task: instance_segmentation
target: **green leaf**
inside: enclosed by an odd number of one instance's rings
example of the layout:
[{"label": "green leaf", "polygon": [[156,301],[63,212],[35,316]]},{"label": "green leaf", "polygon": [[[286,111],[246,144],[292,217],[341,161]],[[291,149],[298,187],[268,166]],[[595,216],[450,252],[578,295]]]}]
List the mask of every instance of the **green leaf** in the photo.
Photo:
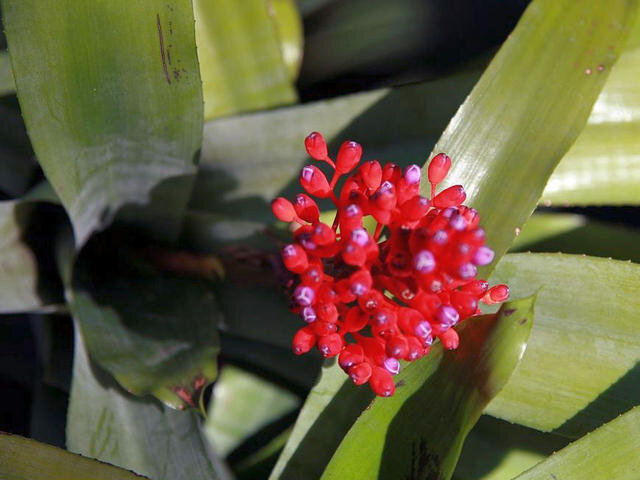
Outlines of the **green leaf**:
[{"label": "green leaf", "polygon": [[[514,30],[495,57],[434,148],[434,152],[446,152],[454,161],[445,185],[462,184],[467,192],[467,203],[480,212],[489,243],[499,259],[515,238],[515,229],[521,227],[534,209],[550,174],[584,127],[589,113],[626,38],[627,31],[635,18],[637,3],[624,0],[604,3],[595,2],[584,5],[571,1],[541,0],[530,4]],[[596,70],[590,75],[585,75],[585,68],[603,65],[605,70]]]},{"label": "green leaf", "polygon": [[296,396],[257,376],[232,366],[223,368],[214,386],[205,427],[205,433],[218,454],[224,457],[254,433],[295,409],[299,402]]},{"label": "green leaf", "polygon": [[0,477],[6,480],[31,480],[35,478],[39,480],[85,480],[89,478],[93,480],[139,480],[144,478],[132,472],[74,454],[53,446],[15,435],[0,432]]},{"label": "green leaf", "polygon": [[[555,171],[545,189],[542,197],[545,204],[600,205],[636,204],[640,203],[640,138],[640,91],[637,80],[640,76],[640,15],[631,32],[626,48],[615,65],[592,111],[587,125]],[[600,68],[607,68],[603,63],[589,66],[592,75],[597,75]]]},{"label": "green leaf", "polygon": [[0,96],[2,96],[16,92],[15,91],[15,87],[9,55],[7,51],[2,51],[0,54]]},{"label": "green leaf", "polygon": [[564,447],[569,443],[567,439],[554,434],[544,433],[518,425],[508,423],[484,414],[468,434],[453,477],[454,480],[503,480],[514,476],[530,468],[550,454]]},{"label": "green leaf", "polygon": [[585,217],[573,214],[547,213],[534,213],[527,221],[511,246],[510,251],[516,251],[531,248],[531,246],[544,241],[566,233],[571,232],[583,226],[588,221]]},{"label": "green leaf", "polygon": [[448,480],[452,475],[466,435],[477,421],[486,405],[504,386],[524,354],[533,321],[534,296],[523,300],[505,303],[497,314],[474,318],[459,327],[460,345],[457,350],[444,352],[439,342],[424,359],[406,365],[399,377],[396,393],[391,398],[376,398],[360,416],[343,439],[321,478],[326,479],[350,478],[356,479],[438,478]]},{"label": "green leaf", "polygon": [[[151,394],[173,408],[202,408],[201,401],[204,388],[217,376],[216,356],[219,350],[218,324],[220,319],[218,307],[209,282],[165,268],[160,260],[173,253],[146,246],[133,247],[122,243],[122,239],[115,235],[102,234],[93,238],[81,252],[73,267],[72,277],[65,275],[67,301],[81,331],[92,358],[111,374],[126,390],[137,395]],[[65,266],[71,253],[60,250],[60,263]]]},{"label": "green leaf", "polygon": [[631,480],[636,479],[640,470],[640,457],[637,453],[640,449],[640,407],[636,407],[627,413],[601,427],[556,453],[530,470],[517,477],[517,480],[585,478],[586,471],[590,480]]},{"label": "green leaf", "polygon": [[105,229],[122,207],[129,206],[122,216],[169,240],[176,235],[190,192],[202,136],[202,93],[195,45],[192,5],[190,0],[104,0],[78,5],[74,0],[2,0],[3,16],[21,108],[38,160],[71,217],[78,246],[83,245],[93,231]]},{"label": "green leaf", "polygon": [[229,478],[224,466],[212,453],[200,429],[198,418],[194,412],[178,412],[163,406],[152,399],[136,398],[126,393],[104,372],[94,365],[90,364],[80,335],[76,335],[76,342],[72,386],[67,421],[67,446],[71,451],[134,470],[155,480],[225,480]]},{"label": "green leaf", "polygon": [[[560,227],[560,223],[564,223],[566,230],[562,231],[558,228],[554,235],[539,239],[534,243],[526,243],[526,249],[535,252],[557,252],[607,257],[622,260],[629,260],[640,263],[640,252],[637,247],[640,243],[640,231],[621,226],[593,221],[586,222],[584,217],[568,215],[577,222],[582,218],[583,224],[569,229],[570,219],[561,214],[553,214],[548,217],[560,217],[551,221],[555,226]],[[525,246],[516,241],[513,246],[512,251],[523,250]],[[533,215],[522,230],[525,233],[532,219],[534,219],[539,215]],[[535,226],[535,222],[530,226]]]},{"label": "green leaf", "polygon": [[637,294],[640,288],[640,265],[603,259],[559,254],[512,254],[505,256],[490,279],[491,283],[508,282],[513,297],[527,295],[540,289],[536,306],[536,320],[524,359],[518,369],[500,395],[489,406],[486,412],[501,418],[544,431],[554,431],[570,437],[578,437],[634,406],[640,396],[640,333],[640,300]]},{"label": "green leaf", "polygon": [[295,83],[302,63],[304,36],[302,21],[297,5],[296,0],[271,0],[268,6],[268,11],[276,25],[282,57],[288,72],[290,80]]},{"label": "green leaf", "polygon": [[28,200],[18,200],[0,202],[0,314],[38,311],[43,312],[55,311],[63,302],[61,287],[55,275],[47,271],[40,262],[41,257],[28,237],[33,236],[29,232],[34,221],[41,221],[43,216],[37,217],[36,212],[38,206],[36,202]]},{"label": "green leaf", "polygon": [[304,149],[303,138],[312,130],[321,131],[334,151],[345,138],[355,138],[365,146],[365,157],[387,159],[402,164],[421,162],[479,76],[475,72],[423,84],[391,89],[383,89],[341,97],[329,100],[207,122],[205,126],[201,164],[190,206],[194,210],[226,214],[236,220],[256,220],[262,222],[272,222],[274,218],[268,205],[275,196],[299,191],[297,177],[300,167],[309,162]]},{"label": "green leaf", "polygon": [[195,0],[194,7],[196,18],[196,35],[203,85],[206,119],[243,111],[261,109],[295,102],[297,98],[281,49],[281,39],[279,35],[283,27],[286,34],[283,48],[290,48],[295,42],[289,32],[300,19],[289,12],[288,18],[279,18],[283,25],[277,25],[274,19],[276,12],[266,0]]}]

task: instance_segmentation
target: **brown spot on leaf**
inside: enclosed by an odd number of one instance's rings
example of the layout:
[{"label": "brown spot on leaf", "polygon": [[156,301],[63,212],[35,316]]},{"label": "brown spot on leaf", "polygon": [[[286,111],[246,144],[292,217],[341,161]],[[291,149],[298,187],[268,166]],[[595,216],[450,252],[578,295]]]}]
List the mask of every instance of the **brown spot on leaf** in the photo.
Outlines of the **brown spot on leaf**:
[{"label": "brown spot on leaf", "polygon": [[162,30],[162,26],[159,14],[156,14],[156,19],[158,34],[162,65],[165,77],[168,84],[171,84],[171,80],[169,74],[166,58],[166,54],[164,44],[164,39]]},{"label": "brown spot on leaf", "polygon": [[513,314],[517,310],[513,309],[508,309],[504,311],[504,316],[509,316]]},{"label": "brown spot on leaf", "polygon": [[527,318],[526,317],[522,319],[521,319],[519,323],[522,325],[526,323],[527,322]]}]

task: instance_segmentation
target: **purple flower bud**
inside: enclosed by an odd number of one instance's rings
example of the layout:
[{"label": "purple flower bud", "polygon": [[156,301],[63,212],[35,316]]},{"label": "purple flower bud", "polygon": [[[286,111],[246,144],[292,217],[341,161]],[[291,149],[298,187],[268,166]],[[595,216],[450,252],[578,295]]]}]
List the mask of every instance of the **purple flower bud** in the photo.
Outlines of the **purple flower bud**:
[{"label": "purple flower bud", "polygon": [[288,257],[290,257],[296,255],[296,249],[294,245],[290,244],[287,244],[283,249],[283,256]]},{"label": "purple flower bud", "polygon": [[463,216],[458,213],[454,213],[451,217],[449,222],[452,228],[455,230],[461,231],[465,229],[467,225],[467,223]]},{"label": "purple flower bud", "polygon": [[430,251],[426,250],[421,250],[414,256],[413,261],[414,269],[421,273],[428,273],[432,272],[435,268],[435,259],[433,255]]},{"label": "purple flower bud", "polygon": [[459,320],[459,314],[457,310],[451,306],[447,305],[441,305],[436,313],[436,317],[439,323],[444,327],[451,327],[457,324]]},{"label": "purple flower bud", "polygon": [[316,249],[317,245],[310,239],[309,235],[305,233],[305,234],[300,235],[299,240],[300,244],[306,249],[308,250],[312,250]]},{"label": "purple flower bud", "polygon": [[404,177],[407,184],[412,185],[420,182],[421,176],[421,168],[417,165],[413,164],[406,168]]},{"label": "purple flower bud", "polygon": [[293,297],[298,304],[299,305],[304,307],[309,306],[313,303],[315,297],[315,293],[313,289],[307,286],[300,286],[295,289]]},{"label": "purple flower bud", "polygon": [[349,217],[354,217],[358,216],[362,214],[362,212],[360,208],[357,204],[349,204],[345,209],[345,214]]},{"label": "purple flower bud", "polygon": [[383,311],[376,313],[373,318],[374,322],[378,325],[381,326],[385,325],[388,321],[389,317],[387,313]]},{"label": "purple flower bud", "polygon": [[458,269],[458,273],[461,279],[469,279],[475,277],[477,273],[477,269],[476,266],[471,263],[466,262],[460,265]]},{"label": "purple flower bud", "polygon": [[449,207],[442,211],[441,215],[446,218],[451,218],[452,216],[456,211],[457,210],[453,207]]},{"label": "purple flower bud", "polygon": [[477,265],[486,265],[492,262],[494,258],[494,253],[492,249],[486,246],[480,246],[476,251],[473,256],[472,261]]},{"label": "purple flower bud", "polygon": [[315,310],[310,306],[308,306],[303,308],[302,312],[302,316],[303,320],[307,323],[313,323],[317,318]]},{"label": "purple flower bud", "polygon": [[431,336],[432,329],[430,323],[427,321],[423,321],[419,323],[415,327],[414,331],[415,335],[421,338],[426,338]]},{"label": "purple flower bud", "polygon": [[434,234],[432,238],[433,242],[439,245],[444,245],[448,240],[448,235],[446,231],[444,230],[439,230],[434,233]]},{"label": "purple flower bud", "polygon": [[393,193],[394,187],[392,183],[388,181],[384,181],[380,186],[376,193],[381,194]]},{"label": "purple flower bud", "polygon": [[307,166],[302,169],[301,177],[305,180],[305,181],[310,182],[314,175],[314,170],[311,166]]},{"label": "purple flower bud", "polygon": [[361,296],[362,295],[368,291],[368,288],[363,284],[359,282],[353,282],[355,283],[351,284],[350,289],[353,294],[357,296]]},{"label": "purple flower bud", "polygon": [[386,370],[390,373],[394,375],[399,373],[401,369],[401,366],[399,362],[396,358],[392,357],[387,357],[384,361],[383,363]]},{"label": "purple flower bud", "polygon": [[369,236],[367,232],[364,228],[357,228],[352,231],[351,236],[351,240],[355,243],[361,246],[366,246],[369,242]]}]

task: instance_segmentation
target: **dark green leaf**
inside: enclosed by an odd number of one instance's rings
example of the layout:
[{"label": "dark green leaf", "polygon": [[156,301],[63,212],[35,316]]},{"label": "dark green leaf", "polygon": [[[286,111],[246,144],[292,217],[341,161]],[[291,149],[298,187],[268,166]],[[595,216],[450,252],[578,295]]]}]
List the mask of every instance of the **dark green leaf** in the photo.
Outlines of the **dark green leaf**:
[{"label": "dark green leaf", "polygon": [[535,296],[524,300],[505,303],[497,314],[474,318],[459,327],[460,345],[457,350],[444,352],[440,343],[424,358],[407,365],[399,376],[398,387],[393,397],[375,399],[356,421],[342,441],[323,474],[321,479],[363,479],[434,478],[446,480],[451,477],[466,436],[490,401],[505,385],[524,354],[533,322],[533,307]]},{"label": "dark green leaf", "polygon": [[89,363],[81,338],[77,334],[75,353],[73,378],[67,425],[67,442],[69,450],[123,467],[132,469],[155,480],[225,480],[229,478],[224,466],[212,453],[200,429],[199,420],[194,412],[179,412],[166,407],[150,398],[136,398],[126,393],[103,371]]},{"label": "dark green leaf", "polygon": [[123,206],[133,206],[122,215],[165,239],[175,236],[190,193],[202,132],[202,93],[195,47],[192,5],[190,0],[119,0],[78,3],[72,0],[2,0],[3,16],[20,104],[38,160],[72,218],[77,245],[83,245],[92,232],[106,227]]},{"label": "dark green leaf", "polygon": [[61,480],[85,480],[89,478],[93,480],[140,480],[144,478],[132,472],[74,454],[59,448],[15,435],[0,432],[0,477],[4,480]]},{"label": "dark green leaf", "polygon": [[510,254],[503,258],[489,281],[508,283],[515,298],[540,290],[536,306],[536,320],[525,356],[520,366],[500,395],[489,405],[487,412],[497,417],[545,431],[555,431],[570,437],[580,436],[637,404],[640,397],[640,299],[637,293],[640,289],[640,265],[590,257],[556,254]]},{"label": "dark green leaf", "polygon": [[1,96],[15,92],[15,86],[13,78],[12,69],[10,60],[9,55],[7,51],[2,51],[0,54],[0,96]]}]

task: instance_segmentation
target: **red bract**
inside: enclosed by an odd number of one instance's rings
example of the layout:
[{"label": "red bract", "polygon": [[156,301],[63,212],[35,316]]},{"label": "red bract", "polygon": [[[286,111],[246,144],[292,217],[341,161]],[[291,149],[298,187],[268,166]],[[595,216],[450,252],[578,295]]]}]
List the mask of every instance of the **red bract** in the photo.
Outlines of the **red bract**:
[{"label": "red bract", "polygon": [[[316,165],[304,166],[300,176],[300,184],[312,196],[332,199],[338,211],[332,225],[320,222],[318,205],[310,196],[300,193],[292,203],[280,196],[271,205],[278,220],[297,223],[293,242],[282,249],[284,266],[298,277],[293,296],[293,310],[307,324],[294,335],[293,349],[296,354],[303,354],[315,347],[327,358],[337,356],[339,365],[357,385],[367,383],[378,396],[391,396],[395,390],[393,378],[401,369],[400,360],[415,361],[428,353],[435,338],[439,338],[445,349],[457,349],[460,339],[452,327],[479,313],[479,303],[493,304],[505,301],[510,293],[506,285],[489,286],[485,280],[476,279],[477,267],[491,263],[495,254],[485,243],[485,233],[479,226],[478,211],[462,205],[467,195],[461,185],[452,186],[436,195],[437,184],[445,178],[451,166],[451,159],[441,152],[432,159],[428,168],[430,198],[420,196],[421,169],[413,164],[403,171],[398,165],[367,161],[356,169],[362,155],[362,146],[350,140],[342,145],[335,163],[328,155],[323,135],[313,132],[305,141],[307,152],[315,159],[324,162],[334,169],[331,181]],[[363,221],[369,215],[378,223],[373,234],[364,228]],[[344,182],[340,192],[335,191],[338,179],[355,170]]]}]

